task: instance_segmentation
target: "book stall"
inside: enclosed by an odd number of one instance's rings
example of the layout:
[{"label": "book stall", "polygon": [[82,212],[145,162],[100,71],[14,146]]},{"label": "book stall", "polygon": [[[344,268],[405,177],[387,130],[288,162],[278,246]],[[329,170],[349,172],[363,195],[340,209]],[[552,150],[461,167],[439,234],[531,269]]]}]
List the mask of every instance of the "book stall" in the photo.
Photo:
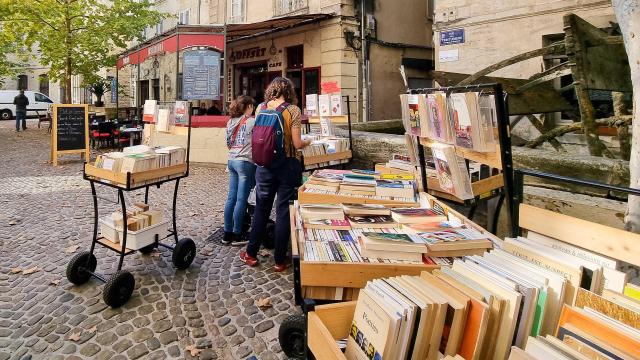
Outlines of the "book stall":
[{"label": "book stall", "polygon": [[[478,203],[499,196],[490,231],[495,232],[499,212],[505,198],[509,196],[513,172],[511,152],[511,136],[508,130],[509,122],[505,95],[500,84],[482,84],[458,87],[416,89],[407,94],[401,95],[404,125],[407,133],[415,137],[415,157],[419,163],[422,185],[425,191],[437,197],[470,206],[469,218],[472,218]],[[428,166],[425,148],[429,148],[433,166]]]},{"label": "book stall", "polygon": [[579,219],[522,203],[523,176],[530,176],[640,195],[640,191],[529,171],[516,171],[515,182],[513,237],[498,242],[494,249],[481,255],[474,255],[454,260],[451,266],[446,266],[416,275],[386,276],[367,282],[359,292],[357,301],[320,305],[307,313],[307,346],[316,359],[454,359],[539,360],[556,359],[640,359],[640,286],[630,283],[628,275],[619,269],[622,262],[640,267],[640,235]]},{"label": "book stall", "polygon": [[[303,139],[309,139],[313,142],[303,150],[303,161],[305,170],[310,170],[336,166],[338,165],[345,166],[351,161],[352,155],[352,143],[350,105],[350,101],[349,96],[343,96],[339,94],[325,95],[310,94],[306,96],[306,114],[308,118],[306,133],[303,135]],[[335,134],[335,124],[348,124],[348,138],[340,137]],[[311,133],[311,124],[318,124],[320,132],[316,133]],[[346,115],[343,115],[343,97],[346,102]]]},{"label": "book stall", "polygon": [[[195,242],[188,238],[178,239],[176,215],[177,198],[180,180],[189,175],[189,154],[191,135],[190,121],[187,125],[186,145],[182,146],[162,146],[152,147],[145,145],[125,147],[122,152],[111,152],[98,155],[95,160],[86,159],[82,177],[90,183],[93,200],[94,226],[90,250],[78,254],[71,259],[67,266],[66,275],[69,281],[76,285],[84,284],[93,277],[106,284],[103,293],[104,303],[115,308],[121,306],[129,300],[135,286],[135,281],[131,273],[122,269],[125,256],[138,252],[148,254],[158,247],[163,247],[173,251],[172,262],[177,269],[187,269],[196,256]],[[164,210],[149,206],[149,191],[151,187],[158,187],[174,181],[171,215],[171,220],[164,218]],[[119,260],[116,272],[108,278],[96,272],[97,260],[94,252],[97,244],[118,254]],[[119,208],[107,216],[99,216],[98,200],[107,198],[98,196],[96,189],[97,185],[116,191]],[[144,201],[134,201],[134,191],[144,189]],[[176,243],[172,246],[162,241],[168,239],[173,239]],[[176,125],[171,123],[166,125],[166,130]],[[152,138],[157,134],[151,133]]]}]

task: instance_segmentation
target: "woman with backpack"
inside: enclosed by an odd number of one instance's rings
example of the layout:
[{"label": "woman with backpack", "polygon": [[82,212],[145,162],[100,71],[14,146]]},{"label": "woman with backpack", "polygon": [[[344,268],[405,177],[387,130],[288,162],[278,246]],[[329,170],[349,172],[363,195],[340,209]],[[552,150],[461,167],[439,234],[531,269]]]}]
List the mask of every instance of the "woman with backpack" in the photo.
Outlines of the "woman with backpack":
[{"label": "woman with backpack", "polygon": [[243,245],[248,242],[242,238],[241,233],[247,206],[247,200],[251,190],[254,186],[256,166],[252,159],[252,149],[251,136],[255,121],[252,115],[254,108],[254,101],[250,96],[241,95],[231,103],[229,111],[231,118],[227,123],[226,140],[229,151],[228,162],[229,180],[229,189],[224,211],[224,235],[221,244]]},{"label": "woman with backpack", "polygon": [[257,254],[260,248],[274,201],[277,194],[275,233],[275,245],[274,254],[275,263],[274,271],[279,272],[286,270],[288,263],[286,258],[290,235],[289,204],[294,198],[297,189],[302,183],[303,165],[298,151],[309,145],[310,141],[301,139],[301,111],[295,104],[297,100],[293,84],[288,78],[278,77],[271,82],[265,93],[265,102],[259,105],[256,111],[256,120],[252,138],[253,147],[252,152],[253,158],[258,167],[256,171],[256,204],[247,249],[240,253],[240,257],[249,267],[258,265]]}]

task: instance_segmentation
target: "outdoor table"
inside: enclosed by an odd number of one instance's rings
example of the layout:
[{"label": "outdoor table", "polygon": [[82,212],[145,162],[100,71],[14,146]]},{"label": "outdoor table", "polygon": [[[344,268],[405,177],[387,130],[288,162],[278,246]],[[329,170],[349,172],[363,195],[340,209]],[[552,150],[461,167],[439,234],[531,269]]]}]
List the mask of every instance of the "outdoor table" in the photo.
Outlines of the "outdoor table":
[{"label": "outdoor table", "polygon": [[129,135],[130,146],[134,146],[134,137],[136,137],[140,135],[142,133],[143,129],[139,128],[127,128],[123,130],[122,131],[122,132],[130,134]]}]

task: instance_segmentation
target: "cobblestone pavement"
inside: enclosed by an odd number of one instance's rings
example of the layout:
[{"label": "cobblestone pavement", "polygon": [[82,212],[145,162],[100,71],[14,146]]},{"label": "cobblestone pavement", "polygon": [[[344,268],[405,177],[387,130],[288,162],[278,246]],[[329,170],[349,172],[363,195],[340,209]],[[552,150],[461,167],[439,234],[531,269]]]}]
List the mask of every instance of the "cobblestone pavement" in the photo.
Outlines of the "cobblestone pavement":
[{"label": "cobblestone pavement", "polygon": [[[81,177],[81,164],[78,157],[70,156],[56,169],[49,164],[49,138],[45,129],[37,129],[34,121],[30,119],[28,132],[15,134],[13,121],[0,122],[0,360],[29,358],[38,359],[157,359],[194,358],[188,349],[196,348],[200,359],[245,359],[255,355],[259,360],[285,358],[277,341],[278,325],[285,317],[300,311],[293,304],[292,273],[279,274],[272,271],[273,258],[265,254],[261,265],[256,269],[243,267],[237,256],[239,248],[226,247],[211,239],[211,234],[221,225],[227,182],[224,170],[192,166],[191,175],[181,183],[178,203],[179,235],[195,239],[199,253],[190,269],[176,272],[171,263],[171,251],[164,250],[145,256],[137,254],[126,257],[124,269],[131,271],[136,279],[136,288],[130,302],[116,310],[107,307],[102,299],[103,285],[94,279],[82,286],[72,286],[65,277],[66,264],[74,254],[89,249],[93,218],[90,187]],[[98,271],[108,276],[117,268],[117,255],[100,247],[97,251]],[[150,190],[150,204],[157,208],[169,208],[173,185]],[[116,209],[116,194],[112,189],[99,188],[100,214],[105,215]],[[259,308],[256,301],[269,297],[272,307]],[[143,200],[143,192],[130,195],[129,200]]]}]

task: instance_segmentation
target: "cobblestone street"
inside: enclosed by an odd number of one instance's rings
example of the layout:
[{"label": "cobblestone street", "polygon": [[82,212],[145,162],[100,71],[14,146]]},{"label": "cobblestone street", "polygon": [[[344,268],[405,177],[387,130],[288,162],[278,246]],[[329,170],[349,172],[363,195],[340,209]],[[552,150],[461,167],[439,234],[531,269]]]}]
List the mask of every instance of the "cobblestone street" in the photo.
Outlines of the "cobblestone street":
[{"label": "cobblestone street", "polygon": [[[38,129],[34,120],[29,120],[27,132],[14,133],[14,121],[0,122],[0,360],[29,358],[36,359],[246,359],[254,356],[259,359],[278,359],[284,357],[277,340],[279,324],[286,316],[299,312],[293,301],[293,276],[290,270],[283,275],[272,271],[273,257],[265,252],[260,267],[247,269],[238,258],[239,247],[223,246],[210,235],[222,225],[224,201],[226,197],[227,177],[222,169],[192,166],[190,176],[181,182],[178,203],[178,229],[180,237],[191,237],[198,245],[198,255],[189,270],[177,271],[172,267],[170,250],[162,249],[149,255],[136,254],[126,257],[123,269],[131,271],[137,281],[134,294],[127,304],[115,310],[106,306],[102,298],[103,283],[93,279],[83,286],[74,286],[65,278],[65,269],[70,257],[89,248],[93,222],[92,200],[89,183],[82,179],[82,165],[77,155],[62,157],[62,165],[56,168],[49,164],[49,138],[46,128]],[[173,187],[171,183],[150,190],[150,206],[165,210],[165,217],[169,216]],[[117,270],[117,254],[97,246],[98,271],[108,276]],[[115,204],[116,192],[111,188],[98,188],[100,215],[104,216],[120,208]],[[144,192],[131,193],[130,201],[143,201]],[[258,300],[270,299],[270,306],[258,307]]]}]

